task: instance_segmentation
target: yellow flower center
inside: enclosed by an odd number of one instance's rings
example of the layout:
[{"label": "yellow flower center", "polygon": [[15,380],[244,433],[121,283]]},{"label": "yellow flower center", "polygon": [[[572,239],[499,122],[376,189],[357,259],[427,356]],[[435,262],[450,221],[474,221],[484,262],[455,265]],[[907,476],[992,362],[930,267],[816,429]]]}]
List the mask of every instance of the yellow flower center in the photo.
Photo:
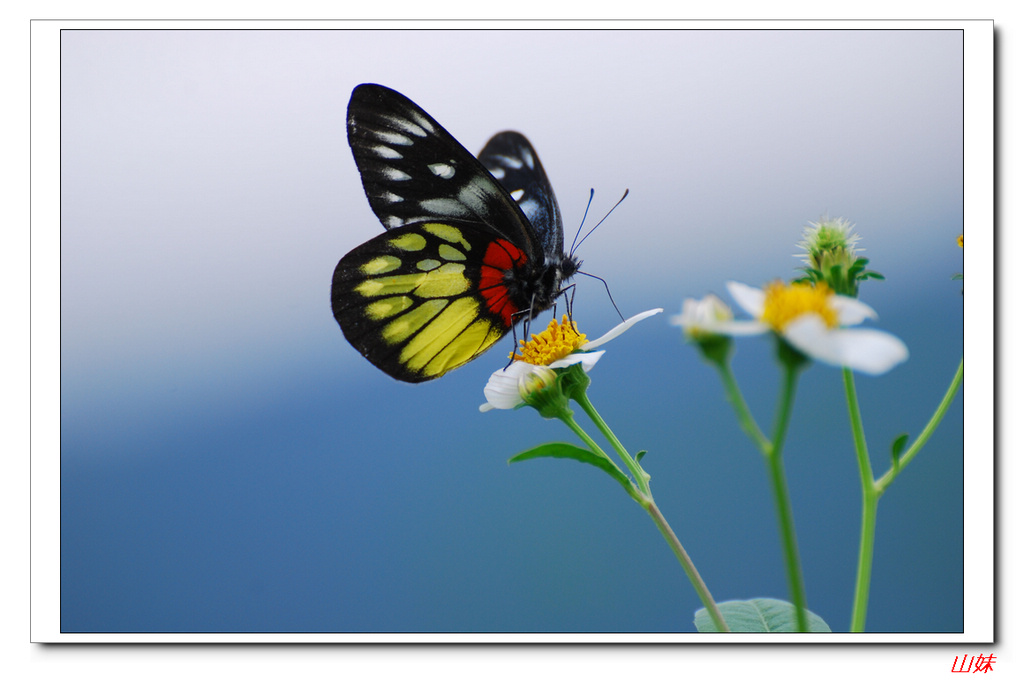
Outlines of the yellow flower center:
[{"label": "yellow flower center", "polygon": [[800,282],[787,285],[781,282],[775,282],[767,285],[764,309],[762,316],[763,321],[775,330],[780,332],[794,319],[806,313],[818,314],[829,328],[839,327],[838,314],[829,301],[834,293],[826,284],[819,282],[812,284]]},{"label": "yellow flower center", "polygon": [[962,234],[958,236],[957,242],[959,247],[963,249],[963,243],[964,239],[963,234]]},{"label": "yellow flower center", "polygon": [[510,358],[531,364],[545,366],[557,360],[565,357],[585,344],[587,340],[585,335],[578,332],[575,322],[571,322],[565,314],[560,324],[552,319],[547,328],[539,334],[533,335],[530,341],[520,340],[520,353],[511,353]]}]

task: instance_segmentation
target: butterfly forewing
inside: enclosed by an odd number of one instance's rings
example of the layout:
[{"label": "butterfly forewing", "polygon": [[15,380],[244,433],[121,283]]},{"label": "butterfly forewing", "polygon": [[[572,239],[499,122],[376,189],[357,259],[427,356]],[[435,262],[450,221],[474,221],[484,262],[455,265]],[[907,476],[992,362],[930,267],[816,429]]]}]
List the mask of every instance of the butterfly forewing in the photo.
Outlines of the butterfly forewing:
[{"label": "butterfly forewing", "polygon": [[389,229],[415,223],[453,219],[480,223],[482,229],[488,229],[531,252],[541,247],[525,217],[510,196],[491,176],[476,158],[430,116],[404,95],[379,85],[365,84],[355,88],[348,107],[348,139],[371,207],[385,228]]}]

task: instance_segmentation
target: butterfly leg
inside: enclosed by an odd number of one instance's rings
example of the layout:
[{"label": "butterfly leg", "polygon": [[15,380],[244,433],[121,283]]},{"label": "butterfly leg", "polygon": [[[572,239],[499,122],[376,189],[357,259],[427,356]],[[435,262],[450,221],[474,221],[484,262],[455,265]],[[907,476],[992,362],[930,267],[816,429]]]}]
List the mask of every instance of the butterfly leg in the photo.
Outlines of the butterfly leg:
[{"label": "butterfly leg", "polygon": [[576,290],[576,284],[572,283],[564,288],[561,293],[565,297],[567,312],[570,322],[573,318],[573,307]]},{"label": "butterfly leg", "polygon": [[514,361],[514,356],[518,351],[520,345],[517,334],[517,328],[519,320],[524,317],[526,318],[524,324],[524,339],[529,338],[530,312],[532,312],[528,310],[514,312],[512,315],[512,323],[511,327],[513,336],[513,350],[509,357],[509,361],[504,369],[508,369]]},{"label": "butterfly leg", "polygon": [[518,349],[519,345],[516,329],[517,325],[514,321],[512,326],[513,342],[513,351],[509,355],[508,362],[504,368],[506,370],[511,366],[514,361],[514,356]]}]

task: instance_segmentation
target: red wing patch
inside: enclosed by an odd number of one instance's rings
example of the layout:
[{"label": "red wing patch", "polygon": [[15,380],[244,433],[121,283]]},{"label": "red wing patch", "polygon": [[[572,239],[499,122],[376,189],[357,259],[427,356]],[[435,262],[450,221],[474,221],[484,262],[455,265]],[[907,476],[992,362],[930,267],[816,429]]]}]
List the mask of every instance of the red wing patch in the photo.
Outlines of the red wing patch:
[{"label": "red wing patch", "polygon": [[512,315],[518,310],[510,298],[506,282],[515,278],[508,276],[514,267],[526,265],[527,260],[526,255],[508,240],[498,239],[488,245],[481,265],[479,288],[489,310],[502,318],[506,328],[512,327]]}]

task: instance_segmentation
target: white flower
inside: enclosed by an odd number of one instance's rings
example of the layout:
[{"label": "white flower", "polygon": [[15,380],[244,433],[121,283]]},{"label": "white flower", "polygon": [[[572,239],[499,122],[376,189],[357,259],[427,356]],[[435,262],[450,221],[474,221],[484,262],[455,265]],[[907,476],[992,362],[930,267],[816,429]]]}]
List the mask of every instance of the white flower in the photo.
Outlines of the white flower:
[{"label": "white flower", "polygon": [[762,331],[759,323],[752,321],[735,322],[731,309],[719,298],[712,293],[699,300],[689,298],[684,300],[681,313],[670,317],[670,325],[682,327],[684,334],[688,339],[698,341],[708,337],[728,335],[742,335],[744,329],[751,330],[746,333],[758,333]]},{"label": "white flower", "polygon": [[[483,389],[487,402],[479,407],[481,412],[497,409],[513,409],[524,403],[524,395],[547,385],[553,380],[552,370],[580,364],[587,373],[593,368],[605,351],[593,350],[619,336],[639,321],[663,311],[659,308],[643,312],[624,321],[596,340],[586,342],[586,337],[575,331],[575,325],[564,317],[561,326],[554,319],[545,331],[533,337],[532,341],[523,343],[523,354],[538,361],[536,364],[517,359],[509,366],[493,373]],[[537,345],[544,348],[543,354],[534,354],[531,345]],[[549,354],[554,347],[554,355]]]},{"label": "white flower", "polygon": [[719,324],[719,334],[746,335],[775,331],[794,347],[813,359],[874,375],[885,373],[908,358],[909,352],[904,343],[893,335],[876,329],[851,329],[845,328],[878,317],[872,308],[856,299],[835,294],[823,285],[790,284],[774,283],[761,290],[736,282],[728,282],[726,286],[738,305],[756,319],[744,323],[736,322]]}]

